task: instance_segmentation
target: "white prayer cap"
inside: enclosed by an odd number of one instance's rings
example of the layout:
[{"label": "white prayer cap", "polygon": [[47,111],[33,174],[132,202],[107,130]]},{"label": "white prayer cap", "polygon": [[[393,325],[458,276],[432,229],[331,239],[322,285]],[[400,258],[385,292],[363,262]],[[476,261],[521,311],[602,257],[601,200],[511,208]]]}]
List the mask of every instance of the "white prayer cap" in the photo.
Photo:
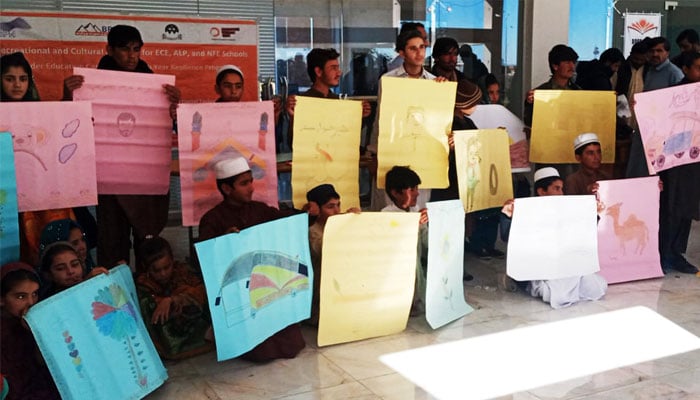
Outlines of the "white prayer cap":
[{"label": "white prayer cap", "polygon": [[218,78],[221,73],[229,71],[233,71],[239,74],[243,80],[243,74],[240,68],[234,65],[230,65],[225,65],[221,67],[217,70],[216,77]]},{"label": "white prayer cap", "polygon": [[217,179],[225,179],[251,170],[246,159],[242,157],[238,157],[236,158],[225,159],[216,163],[214,167]]},{"label": "white prayer cap", "polygon": [[583,146],[584,146],[591,143],[600,143],[598,136],[594,133],[582,133],[575,138],[574,143],[574,150],[576,150]]},{"label": "white prayer cap", "polygon": [[551,177],[560,177],[559,173],[558,172],[555,168],[551,167],[546,167],[539,169],[535,172],[534,177],[534,182],[536,182],[542,179],[548,178]]}]

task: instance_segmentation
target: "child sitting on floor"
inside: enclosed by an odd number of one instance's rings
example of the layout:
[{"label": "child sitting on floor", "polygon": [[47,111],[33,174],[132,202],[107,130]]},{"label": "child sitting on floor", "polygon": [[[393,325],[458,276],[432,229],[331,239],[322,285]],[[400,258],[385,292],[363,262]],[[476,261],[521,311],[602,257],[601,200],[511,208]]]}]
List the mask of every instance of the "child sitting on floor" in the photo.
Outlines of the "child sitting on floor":
[{"label": "child sitting on floor", "polygon": [[87,272],[76,249],[69,242],[59,241],[46,246],[42,255],[41,272],[46,284],[42,291],[42,300],[101,273],[109,273],[104,267],[95,267],[89,272]]},{"label": "child sitting on floor", "polygon": [[166,359],[182,359],[212,350],[212,335],[205,287],[201,279],[184,263],[175,261],[170,244],[160,237],[146,239],[140,246],[137,255],[139,270],[144,271],[137,276],[136,283],[142,315],[150,335],[159,354]]}]

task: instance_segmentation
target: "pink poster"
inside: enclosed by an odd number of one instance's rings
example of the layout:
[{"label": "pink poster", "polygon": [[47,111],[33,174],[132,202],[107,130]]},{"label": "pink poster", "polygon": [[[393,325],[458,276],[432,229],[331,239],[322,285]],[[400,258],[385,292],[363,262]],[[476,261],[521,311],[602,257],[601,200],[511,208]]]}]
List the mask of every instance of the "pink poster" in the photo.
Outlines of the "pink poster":
[{"label": "pink poster", "polygon": [[169,112],[170,105],[163,88],[164,84],[175,84],[175,76],[78,68],[74,68],[74,73],[86,77],[82,87],[74,92],[74,100],[92,100],[95,131],[95,149],[97,164],[97,186],[100,194],[166,194],[169,188],[172,136],[172,122]]},{"label": "pink poster", "polygon": [[641,178],[603,181],[599,182],[599,199],[604,206],[598,225],[598,247],[600,267],[600,273],[611,284],[651,278],[663,276],[660,261],[658,246],[659,190],[658,177],[653,176]]},{"label": "pink poster", "polygon": [[180,104],[178,108],[180,176],[183,226],[197,226],[203,214],[220,202],[222,197],[217,188],[213,165],[220,160],[229,158],[244,157],[248,160],[254,179],[254,200],[260,201],[278,208],[274,115],[272,101],[260,102]]},{"label": "pink poster", "polygon": [[19,212],[93,205],[97,204],[94,132],[91,120],[92,112],[90,102],[8,102],[3,104],[3,111],[0,115],[0,131],[10,131],[12,135],[17,185],[17,194],[18,208]]},{"label": "pink poster", "polygon": [[700,82],[688,84],[636,94],[635,99],[636,103],[634,107],[649,167],[649,171],[655,173],[677,166],[692,163],[700,162]]}]

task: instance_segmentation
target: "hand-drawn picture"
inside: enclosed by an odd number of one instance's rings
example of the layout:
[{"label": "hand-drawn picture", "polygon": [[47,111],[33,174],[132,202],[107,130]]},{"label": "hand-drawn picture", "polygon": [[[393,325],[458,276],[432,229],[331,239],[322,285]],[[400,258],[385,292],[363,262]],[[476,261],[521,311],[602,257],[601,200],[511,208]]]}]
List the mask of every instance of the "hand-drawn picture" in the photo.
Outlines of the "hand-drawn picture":
[{"label": "hand-drawn picture", "polygon": [[320,184],[328,183],[333,184],[341,197],[344,208],[359,207],[359,155],[357,151],[359,147],[362,118],[361,103],[357,101],[340,101],[329,99],[321,99],[299,96],[296,101],[294,126],[292,164],[292,199],[295,207],[300,208],[306,203],[306,192]]},{"label": "hand-drawn picture", "polygon": [[35,337],[42,355],[53,376],[61,376],[56,381],[62,399],[141,399],[154,390],[167,379],[167,373],[152,342],[138,308],[134,284],[130,268],[124,264],[110,270],[108,274],[101,274],[42,301],[31,308],[25,317]]},{"label": "hand-drawn picture", "polygon": [[494,207],[500,207],[507,200],[513,197],[512,182],[510,178],[511,172],[509,160],[510,157],[507,132],[502,129],[481,129],[475,130],[456,131],[454,137],[459,193],[465,212],[471,212]]},{"label": "hand-drawn picture", "polygon": [[175,75],[150,74],[82,68],[74,68],[74,74],[84,76],[84,84],[73,93],[74,100],[88,100],[92,102],[94,118],[95,145],[97,168],[97,185],[100,194],[166,194],[170,186],[170,173],[172,157],[173,122],[169,113],[170,103],[163,89],[164,84],[175,85]]},{"label": "hand-drawn picture", "polygon": [[638,118],[639,127],[650,171],[659,172],[679,165],[700,162],[700,107],[700,82],[657,90],[652,93],[640,93],[635,96],[635,111]]},{"label": "hand-drawn picture", "polygon": [[92,108],[88,102],[21,102],[3,104],[4,111],[0,117],[0,131],[10,131],[12,136],[17,185],[17,193],[19,212],[28,211],[93,205],[97,203],[97,194],[94,133],[92,122]]},{"label": "hand-drawn picture", "polygon": [[[421,177],[421,188],[446,188],[449,184],[447,175],[449,147],[448,142],[453,116],[456,82],[445,82],[437,84],[429,80],[383,77],[381,81],[381,93],[379,114],[377,186],[383,189],[386,172],[396,165],[408,165]],[[416,92],[421,94],[417,101]]]},{"label": "hand-drawn picture", "polygon": [[180,104],[178,108],[178,119],[183,125],[190,124],[190,134],[181,134],[179,139],[180,180],[182,195],[182,210],[183,226],[197,226],[201,217],[210,209],[220,202],[222,198],[216,186],[214,166],[219,160],[236,157],[243,157],[248,160],[254,180],[254,188],[253,199],[278,208],[276,157],[274,142],[274,135],[268,135],[267,130],[274,131],[274,122],[268,120],[273,111],[272,102],[242,102],[238,103],[214,103]]},{"label": "hand-drawn picture", "polygon": [[18,260],[20,255],[17,195],[16,179],[13,147],[11,134],[8,132],[0,132],[0,169],[0,265]]},{"label": "hand-drawn picture", "polygon": [[308,218],[306,214],[299,214],[254,226],[237,233],[222,236],[194,244],[201,265],[216,339],[217,359],[221,361],[238,356],[249,351],[282,329],[310,317],[313,278],[308,241]]},{"label": "hand-drawn picture", "polygon": [[[573,149],[573,142],[576,136],[585,132],[593,132],[597,134],[600,140],[603,163],[614,163],[615,157],[616,94],[612,91],[554,90],[535,90],[530,147],[530,160],[534,162],[547,163],[577,163]],[[571,118],[571,114],[576,114],[578,118]]]},{"label": "hand-drawn picture", "polygon": [[658,206],[659,198],[658,177],[651,177],[620,180],[600,181],[598,192],[599,200],[604,206],[598,225],[598,248],[601,273],[609,283],[616,283],[662,276],[658,247]]}]

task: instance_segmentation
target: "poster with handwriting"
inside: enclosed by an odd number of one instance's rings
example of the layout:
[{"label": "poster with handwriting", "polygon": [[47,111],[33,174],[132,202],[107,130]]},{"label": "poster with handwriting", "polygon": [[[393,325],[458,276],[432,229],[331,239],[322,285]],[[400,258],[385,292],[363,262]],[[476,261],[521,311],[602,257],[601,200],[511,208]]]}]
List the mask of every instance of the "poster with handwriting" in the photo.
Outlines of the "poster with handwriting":
[{"label": "poster with handwriting", "polygon": [[343,208],[360,207],[359,194],[359,148],[362,123],[362,105],[360,101],[341,101],[334,99],[321,99],[302,96],[298,96],[294,114],[294,127],[292,165],[292,187],[294,208],[301,209],[306,202],[306,192],[321,184],[332,184],[340,195]]},{"label": "poster with handwriting", "polygon": [[649,171],[657,172],[681,165],[700,162],[700,81],[692,84],[685,84],[657,90],[635,94],[635,114],[637,118],[648,165]]},{"label": "poster with handwriting", "polygon": [[577,163],[573,147],[574,139],[580,134],[590,132],[597,134],[601,142],[602,158],[602,163],[613,163],[615,159],[616,99],[615,91],[554,90],[536,90],[534,94],[534,103],[533,118],[530,147],[530,160],[537,163]]},{"label": "poster with handwriting", "polygon": [[324,231],[322,255],[322,274],[320,294],[320,315],[318,333],[318,345],[323,346],[354,341],[401,332],[406,328],[415,287],[419,213],[367,212],[368,213],[336,215],[328,219]]},{"label": "poster with handwriting", "polygon": [[278,208],[277,185],[277,169],[275,147],[275,131],[273,105],[271,101],[263,102],[240,102],[180,104],[178,108],[179,134],[179,159],[183,226],[196,226],[203,215],[221,201],[222,197],[216,185],[215,165],[218,161],[231,158],[243,157],[247,160],[252,172],[254,189],[253,200],[261,201],[273,207]]},{"label": "poster with handwriting", "polygon": [[83,100],[92,101],[95,136],[95,149],[97,165],[97,186],[100,194],[165,194],[169,191],[173,124],[169,110],[170,104],[163,88],[164,84],[175,85],[175,76],[82,68],[74,68],[73,73],[84,77],[84,84],[72,94],[74,101]]},{"label": "poster with handwriting", "polygon": [[456,88],[456,82],[434,82],[433,80],[384,77],[380,79],[381,91],[379,118],[377,186],[383,189],[386,172],[396,165],[408,166],[420,176],[422,188],[448,188],[448,137],[450,133],[453,119]]},{"label": "poster with handwriting", "polygon": [[[90,102],[5,102],[0,117],[0,131],[11,132],[13,145],[15,169],[17,184],[17,204],[20,212],[94,205],[97,204],[97,193],[95,157],[96,151],[92,119],[92,110]],[[3,157],[2,163],[11,161]]]},{"label": "poster with handwriting", "polygon": [[455,131],[454,137],[457,174],[459,185],[459,193],[464,209],[467,213],[494,207],[501,207],[506,200],[513,198],[513,194],[508,139],[508,135],[504,129],[481,129],[473,130]]},{"label": "poster with handwriting", "polygon": [[34,305],[25,316],[48,367],[63,399],[141,399],[164,383],[168,376],[141,317],[138,300],[130,268],[125,264],[110,270],[108,274],[101,274],[54,295]]}]

